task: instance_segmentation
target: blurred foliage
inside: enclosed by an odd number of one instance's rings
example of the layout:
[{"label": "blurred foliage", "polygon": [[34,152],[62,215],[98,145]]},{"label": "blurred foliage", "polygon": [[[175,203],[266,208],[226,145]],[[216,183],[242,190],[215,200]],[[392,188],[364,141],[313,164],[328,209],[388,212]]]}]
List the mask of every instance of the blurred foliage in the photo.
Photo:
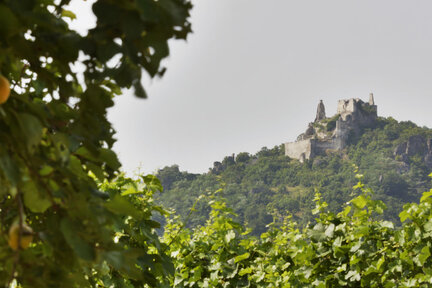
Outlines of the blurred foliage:
[{"label": "blurred foliage", "polygon": [[[112,151],[114,131],[106,116],[107,109],[114,104],[113,97],[120,94],[122,89],[133,88],[136,96],[147,97],[140,81],[144,71],[151,77],[162,76],[165,70],[160,62],[169,55],[168,43],[169,39],[185,39],[191,28],[188,20],[191,3],[186,0],[96,0],[92,7],[98,23],[85,35],[80,35],[69,28],[68,21],[81,17],[66,9],[71,0],[0,0],[0,73],[11,82],[12,93],[8,101],[0,106],[0,227],[0,285],[6,287],[15,282],[21,287],[84,287],[95,286],[136,287],[146,285],[157,286],[156,278],[168,273],[165,258],[153,255],[160,247],[155,236],[149,232],[157,224],[150,221],[147,204],[135,197],[122,195],[123,186],[105,191],[97,183],[113,179],[120,166],[116,154]],[[34,241],[28,249],[13,251],[7,244],[8,228],[17,221],[21,237],[25,222],[34,230]],[[113,241],[120,232],[135,240],[127,244]],[[101,285],[107,276],[113,284]],[[76,66],[83,66],[83,73],[76,73]],[[141,179],[145,183],[150,179]]]}]

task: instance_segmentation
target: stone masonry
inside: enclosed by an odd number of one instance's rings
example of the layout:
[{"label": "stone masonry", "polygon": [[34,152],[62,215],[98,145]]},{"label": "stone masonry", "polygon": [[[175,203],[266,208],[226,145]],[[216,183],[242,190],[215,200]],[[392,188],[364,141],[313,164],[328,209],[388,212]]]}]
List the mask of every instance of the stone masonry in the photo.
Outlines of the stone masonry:
[{"label": "stone masonry", "polygon": [[325,114],[325,108],[322,99],[318,105],[315,122],[310,122],[306,131],[298,136],[296,141],[285,143],[285,155],[299,160],[303,162],[307,159],[311,159],[316,156],[324,154],[327,152],[341,150],[346,146],[350,135],[358,133],[362,127],[373,125],[377,117],[377,107],[374,102],[373,94],[371,92],[368,103],[357,98],[353,98],[346,100],[338,100],[337,113],[334,117],[327,118]]}]

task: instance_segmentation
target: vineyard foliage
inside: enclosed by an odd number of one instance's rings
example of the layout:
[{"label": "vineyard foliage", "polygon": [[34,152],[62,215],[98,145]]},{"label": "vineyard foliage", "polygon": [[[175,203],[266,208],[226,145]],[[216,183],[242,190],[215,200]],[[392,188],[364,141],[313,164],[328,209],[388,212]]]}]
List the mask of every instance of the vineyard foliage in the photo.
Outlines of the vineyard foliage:
[{"label": "vineyard foliage", "polygon": [[[235,213],[226,205],[226,200],[222,197],[225,187],[196,199],[196,203],[202,200],[211,206],[210,216],[206,223],[193,229],[188,229],[175,213],[155,204],[154,194],[163,189],[159,180],[150,174],[135,180],[120,175],[114,180],[99,184],[100,191],[121,199],[123,205],[115,208],[120,217],[114,226],[116,231],[114,241],[129,249],[130,254],[120,256],[113,253],[111,262],[104,262],[99,269],[94,269],[89,281],[93,287],[325,287],[430,287],[432,283],[432,190],[423,193],[419,203],[408,203],[400,213],[401,226],[397,227],[390,221],[379,219],[387,207],[381,200],[373,200],[373,191],[362,183],[364,175],[356,174],[357,183],[353,188],[353,198],[345,204],[341,212],[336,214],[330,211],[326,202],[322,200],[320,193],[315,192],[313,213],[315,220],[304,227],[297,224],[289,214],[272,222],[266,232],[257,237],[250,234],[251,230],[234,221]],[[161,215],[167,218],[163,234],[159,236],[156,232],[162,226],[152,219],[152,215]],[[134,280],[145,276],[147,284]],[[110,265],[115,265],[120,268],[114,272]]]},{"label": "vineyard foliage", "polygon": [[396,229],[392,222],[376,219],[386,208],[382,201],[372,199],[373,192],[362,183],[363,175],[357,174],[359,181],[354,188],[356,196],[345,204],[342,212],[336,214],[328,211],[327,203],[322,200],[319,192],[314,195],[315,207],[312,211],[316,220],[301,229],[289,214],[280,221],[274,222],[270,225],[269,230],[258,237],[248,236],[248,231],[232,220],[233,213],[231,209],[227,208],[223,198],[213,195],[209,197],[211,208],[210,217],[206,224],[190,231],[182,229],[178,222],[168,221],[164,242],[169,243],[170,255],[173,259],[175,268],[175,275],[171,280],[172,287],[429,287],[432,283],[432,259],[431,255],[432,235],[432,190],[423,194],[419,204],[407,204],[400,215],[403,226]]},{"label": "vineyard foliage", "polygon": [[[401,227],[396,227],[392,222],[380,219],[387,206],[381,201],[372,199],[374,192],[363,184],[364,175],[356,174],[357,183],[353,188],[353,197],[343,207],[342,212],[332,213],[318,191],[314,195],[314,221],[303,227],[294,222],[290,214],[274,220],[265,232],[258,237],[250,234],[251,230],[234,221],[235,214],[227,205],[223,195],[225,187],[196,199],[196,203],[202,200],[211,206],[210,216],[205,224],[189,230],[174,212],[169,212],[155,204],[153,195],[162,188],[156,177],[148,176],[135,180],[121,176],[113,182],[104,182],[100,190],[121,196],[125,203],[124,215],[129,215],[126,221],[120,221],[117,226],[116,241],[133,249],[144,248],[151,253],[145,257],[132,256],[128,260],[148,266],[148,275],[156,275],[151,286],[172,287],[430,287],[432,283],[432,190],[423,193],[419,203],[408,203],[400,213]],[[99,282],[106,286],[114,284],[120,287],[142,287],[133,281],[116,278],[111,273],[95,274]],[[160,225],[149,217],[153,214],[161,214],[167,218],[163,234],[158,237],[155,231]],[[140,210],[143,216],[138,217]]]}]

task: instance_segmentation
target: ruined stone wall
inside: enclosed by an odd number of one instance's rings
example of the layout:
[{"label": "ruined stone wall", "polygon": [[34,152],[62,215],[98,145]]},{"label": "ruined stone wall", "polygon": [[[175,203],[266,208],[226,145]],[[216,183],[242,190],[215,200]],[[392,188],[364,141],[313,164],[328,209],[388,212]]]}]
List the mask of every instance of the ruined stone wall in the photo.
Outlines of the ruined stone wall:
[{"label": "ruined stone wall", "polygon": [[345,145],[345,141],[340,138],[334,138],[324,141],[313,139],[302,140],[297,142],[291,142],[285,143],[285,155],[289,157],[295,159],[299,159],[301,162],[305,159],[310,159],[318,155],[323,155],[327,153],[325,152],[329,150],[331,151],[344,149]]},{"label": "ruined stone wall", "polygon": [[311,138],[306,140],[301,140],[301,141],[285,143],[285,155],[291,158],[298,159],[299,159],[303,158],[308,159],[312,156],[313,158],[312,152],[313,150]]},{"label": "ruined stone wall", "polygon": [[325,154],[327,150],[340,150],[344,148],[345,146],[345,142],[343,139],[339,138],[335,138],[324,141],[314,141],[314,148],[315,154],[325,155],[323,154]]},{"label": "ruined stone wall", "polygon": [[338,101],[337,114],[341,114],[340,115],[348,113],[346,114],[348,114],[356,112],[356,105],[355,105],[357,101],[360,101],[360,99],[349,99],[347,100],[340,100]]},{"label": "ruined stone wall", "polygon": [[351,124],[346,121],[344,121],[340,118],[339,118],[336,123],[336,127],[333,133],[333,137],[337,138],[341,138],[345,140],[348,138],[349,134],[350,131],[352,127],[349,125]]}]

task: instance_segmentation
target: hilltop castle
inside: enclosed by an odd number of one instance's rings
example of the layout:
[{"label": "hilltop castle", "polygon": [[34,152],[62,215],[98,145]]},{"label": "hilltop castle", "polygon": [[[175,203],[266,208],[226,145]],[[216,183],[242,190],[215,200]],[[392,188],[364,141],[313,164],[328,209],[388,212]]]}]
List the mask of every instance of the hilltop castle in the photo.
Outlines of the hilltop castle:
[{"label": "hilltop castle", "polygon": [[317,155],[323,154],[327,151],[335,151],[343,149],[347,144],[348,139],[350,135],[358,133],[361,127],[369,126],[374,123],[377,117],[377,107],[374,102],[374,98],[372,93],[370,93],[368,102],[364,102],[358,98],[338,101],[337,114],[330,118],[326,118],[325,107],[322,99],[318,105],[315,121],[310,123],[306,131],[298,136],[295,142],[285,143],[285,154],[291,158],[299,159],[302,163],[307,159],[311,159]]}]

